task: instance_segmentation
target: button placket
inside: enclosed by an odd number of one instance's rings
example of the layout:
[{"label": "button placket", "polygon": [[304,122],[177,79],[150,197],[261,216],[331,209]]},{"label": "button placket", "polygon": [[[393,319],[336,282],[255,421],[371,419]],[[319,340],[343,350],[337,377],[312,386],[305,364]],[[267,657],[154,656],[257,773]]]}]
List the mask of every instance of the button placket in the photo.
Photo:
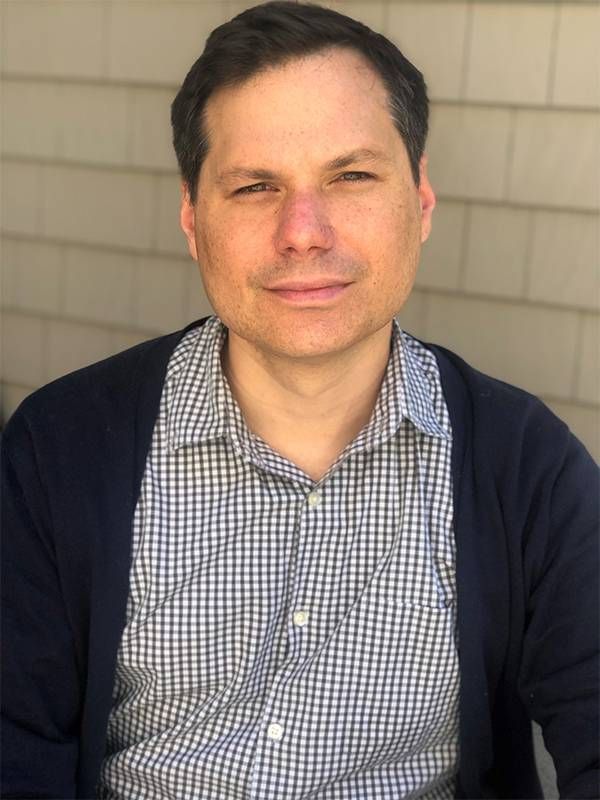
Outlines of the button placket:
[{"label": "button placket", "polygon": [[[309,618],[309,612],[302,608],[297,608],[292,615],[292,620],[294,627],[301,628],[307,625]],[[319,491],[313,490],[307,496],[307,504],[309,509],[313,509],[319,506],[322,501],[322,496]]]}]

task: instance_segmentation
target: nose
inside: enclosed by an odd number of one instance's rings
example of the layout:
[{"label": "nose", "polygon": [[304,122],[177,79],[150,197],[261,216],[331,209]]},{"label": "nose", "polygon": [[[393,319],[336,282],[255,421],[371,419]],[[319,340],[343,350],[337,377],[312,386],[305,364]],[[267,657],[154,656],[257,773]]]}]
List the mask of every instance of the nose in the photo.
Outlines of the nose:
[{"label": "nose", "polygon": [[279,218],[275,236],[275,245],[279,253],[289,256],[298,255],[305,256],[313,251],[328,250],[333,246],[334,237],[333,230],[323,199],[317,194],[305,192],[295,194],[288,197],[279,211]]}]

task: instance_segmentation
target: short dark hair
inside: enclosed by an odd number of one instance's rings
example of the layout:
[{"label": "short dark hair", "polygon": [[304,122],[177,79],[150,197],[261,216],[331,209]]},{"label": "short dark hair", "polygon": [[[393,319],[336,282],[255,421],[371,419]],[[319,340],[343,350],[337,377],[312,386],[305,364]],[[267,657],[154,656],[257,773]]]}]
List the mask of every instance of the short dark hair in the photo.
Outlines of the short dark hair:
[{"label": "short dark hair", "polygon": [[202,54],[190,69],[171,107],[174,146],[182,177],[188,188],[191,201],[195,203],[200,169],[210,147],[205,122],[206,102],[217,89],[239,85],[262,71],[332,47],[348,47],[363,55],[380,76],[388,92],[391,117],[406,147],[415,184],[419,186],[419,164],[424,148],[428,126],[428,103],[426,86],[422,75],[387,38],[355,20],[330,9],[312,4],[274,0],[244,11],[230,21],[219,26],[209,36]]}]

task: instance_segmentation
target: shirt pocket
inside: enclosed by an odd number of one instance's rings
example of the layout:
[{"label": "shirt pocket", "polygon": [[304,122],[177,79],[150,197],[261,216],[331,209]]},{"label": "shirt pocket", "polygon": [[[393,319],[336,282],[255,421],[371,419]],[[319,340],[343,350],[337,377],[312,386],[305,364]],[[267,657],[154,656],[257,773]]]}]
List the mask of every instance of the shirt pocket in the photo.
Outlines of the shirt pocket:
[{"label": "shirt pocket", "polygon": [[371,764],[401,760],[422,753],[456,737],[458,712],[458,658],[454,639],[455,611],[453,604],[427,605],[411,602],[402,602],[386,594],[370,591],[364,594],[339,624],[313,658],[309,669],[304,670],[297,688],[304,703],[317,709],[326,687],[329,708],[336,710],[325,722],[324,736],[334,737],[345,758]]}]

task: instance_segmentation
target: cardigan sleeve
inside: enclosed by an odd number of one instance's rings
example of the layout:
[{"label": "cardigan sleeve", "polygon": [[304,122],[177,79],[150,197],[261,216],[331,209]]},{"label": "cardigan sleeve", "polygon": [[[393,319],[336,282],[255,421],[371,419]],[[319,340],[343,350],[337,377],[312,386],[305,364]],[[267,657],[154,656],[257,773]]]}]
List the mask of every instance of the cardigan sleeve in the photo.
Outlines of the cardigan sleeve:
[{"label": "cardigan sleeve", "polygon": [[[532,540],[544,541],[544,548],[530,547],[532,555],[526,556],[525,565],[529,575],[527,615],[519,685],[521,698],[533,719],[541,724],[546,746],[554,759],[561,798],[600,798],[599,684],[600,676],[599,651],[600,623],[599,617],[600,533],[599,505],[600,489],[597,468],[584,447],[569,433],[564,452],[542,513],[538,513]],[[552,455],[558,460],[561,456],[560,449]]]},{"label": "cardigan sleeve", "polygon": [[3,640],[2,691],[2,796],[8,798],[71,798],[75,796],[80,706],[80,685],[73,637],[62,593],[56,559],[53,527],[42,479],[37,468],[35,443],[22,413],[17,412],[9,422],[3,438],[2,457],[2,636]]}]

